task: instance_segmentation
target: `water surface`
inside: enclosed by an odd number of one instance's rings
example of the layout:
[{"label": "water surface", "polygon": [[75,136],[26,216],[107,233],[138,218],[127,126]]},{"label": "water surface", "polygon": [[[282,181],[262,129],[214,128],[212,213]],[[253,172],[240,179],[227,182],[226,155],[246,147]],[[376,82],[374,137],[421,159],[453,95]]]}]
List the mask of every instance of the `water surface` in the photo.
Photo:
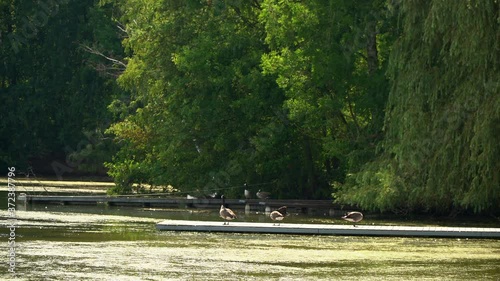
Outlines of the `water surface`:
[{"label": "water surface", "polygon": [[[17,246],[17,263],[15,280],[500,280],[500,240],[363,237],[282,235],[278,234],[247,234],[180,232],[161,232],[156,230],[155,223],[165,219],[187,219],[218,220],[216,210],[123,208],[102,206],[74,206],[36,205],[24,211],[18,211]],[[291,222],[344,223],[334,218],[294,215],[287,218]],[[240,220],[251,221],[268,221],[264,214],[242,215]],[[0,280],[10,280],[14,277],[1,268]],[[398,224],[398,222],[377,221],[368,219],[363,223],[386,224]],[[1,238],[6,249],[8,232],[2,230]],[[5,219],[8,213],[1,209],[0,216]]]}]

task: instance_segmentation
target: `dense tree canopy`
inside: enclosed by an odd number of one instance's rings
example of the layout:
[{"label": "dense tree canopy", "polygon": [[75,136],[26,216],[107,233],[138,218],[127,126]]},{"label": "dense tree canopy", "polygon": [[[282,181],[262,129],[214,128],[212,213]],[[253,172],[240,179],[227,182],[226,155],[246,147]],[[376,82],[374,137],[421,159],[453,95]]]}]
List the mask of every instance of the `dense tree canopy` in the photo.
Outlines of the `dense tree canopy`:
[{"label": "dense tree canopy", "polygon": [[54,169],[60,173],[76,168],[95,172],[104,164],[117,185],[111,192],[124,193],[142,191],[135,185],[172,186],[185,193],[206,194],[218,191],[232,197],[242,197],[245,182],[250,190],[266,189],[275,198],[334,198],[337,202],[377,211],[415,212],[420,211],[446,213],[467,210],[478,212],[498,211],[500,203],[499,170],[500,119],[499,90],[499,1],[489,0],[476,2],[368,0],[357,1],[227,0],[123,0],[79,1],[59,0],[31,3],[14,0],[0,0],[0,55],[0,90],[2,111],[0,145],[0,160],[5,165],[26,165],[30,159],[44,159],[49,167],[55,158],[63,162]]},{"label": "dense tree canopy", "polygon": [[[381,131],[387,88],[384,73],[388,51],[377,52],[377,48],[387,48],[390,29],[385,26],[386,15],[383,1],[365,1],[369,8],[337,1],[303,1],[246,1],[170,2],[128,1],[123,6],[124,20],[129,31],[125,46],[131,51],[127,69],[118,81],[133,94],[133,100],[125,106],[129,115],[110,129],[123,143],[122,149],[109,165],[111,174],[129,191],[131,183],[138,181],[156,185],[169,183],[181,189],[210,191],[223,189],[241,196],[244,182],[254,185],[272,183],[265,187],[279,197],[326,198],[330,197],[332,181],[344,181],[346,171],[368,158]],[[117,108],[123,109],[122,102],[116,101]]]},{"label": "dense tree canopy", "polygon": [[283,1],[264,1],[260,18],[263,22],[270,51],[262,57],[263,72],[277,75],[276,84],[285,91],[286,98],[283,105],[302,142],[304,154],[303,168],[308,174],[308,181],[312,189],[325,183],[343,182],[346,172],[352,170],[371,157],[376,140],[381,131],[383,119],[383,109],[386,100],[387,84],[384,74],[387,57],[387,40],[391,38],[391,30],[386,27],[387,15],[381,1],[366,1],[362,3],[338,1]]},{"label": "dense tree canopy", "polygon": [[[16,166],[21,170],[27,168],[31,160],[45,159],[46,172],[53,171],[50,161],[57,160],[56,172],[73,170],[78,165],[68,158],[84,149],[80,144],[91,145],[87,135],[106,128],[111,121],[107,106],[111,101],[112,94],[116,89],[114,81],[100,74],[94,67],[99,59],[84,51],[82,46],[91,46],[96,42],[108,43],[114,37],[104,31],[112,23],[104,7],[93,6],[95,1],[43,1],[35,3],[27,1],[0,0],[0,32],[1,36],[0,55],[0,94],[2,101],[0,105],[2,117],[0,121],[0,160],[3,165]],[[78,163],[87,164],[90,169],[95,171],[106,158],[94,155]],[[115,35],[115,44],[105,46],[110,51],[120,52],[121,46]],[[94,138],[94,146],[102,142]]]},{"label": "dense tree canopy", "polygon": [[473,4],[469,2],[428,1],[424,3],[413,1],[403,1],[400,7],[403,28],[391,54],[391,66],[388,72],[392,85],[387,107],[385,138],[377,161],[366,165],[363,172],[354,175],[350,184],[342,190],[339,201],[357,203],[365,208],[384,210],[449,212],[471,209],[477,212],[488,210],[498,210],[500,204],[499,163],[500,151],[500,90],[499,86],[500,68],[500,18],[498,1],[480,1]]}]

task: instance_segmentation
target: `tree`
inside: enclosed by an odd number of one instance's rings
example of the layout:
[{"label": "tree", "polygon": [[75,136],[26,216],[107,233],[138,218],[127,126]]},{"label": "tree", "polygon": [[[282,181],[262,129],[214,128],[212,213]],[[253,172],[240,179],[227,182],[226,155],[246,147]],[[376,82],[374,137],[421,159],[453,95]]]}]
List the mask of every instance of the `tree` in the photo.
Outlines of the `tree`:
[{"label": "tree", "polygon": [[341,202],[359,204],[364,208],[376,210],[423,211],[442,213],[455,213],[465,210],[477,212],[498,211],[500,200],[499,169],[500,143],[498,134],[500,121],[499,70],[499,2],[493,0],[474,3],[462,2],[429,1],[425,3],[412,1],[401,2],[399,12],[402,22],[402,29],[391,55],[390,77],[392,86],[387,107],[386,124],[386,139],[380,147],[381,151],[377,160],[366,165],[363,171],[353,176],[349,185],[343,187],[338,195]]},{"label": "tree", "polygon": [[133,181],[153,184],[171,184],[183,190],[200,189],[224,189],[239,195],[245,181],[255,184],[266,183],[276,197],[301,198],[329,198],[331,181],[344,181],[346,171],[356,168],[362,160],[370,157],[374,148],[363,145],[375,142],[382,125],[386,88],[384,75],[388,41],[386,28],[382,26],[383,18],[369,17],[371,10],[382,9],[381,1],[368,1],[373,9],[357,10],[355,5],[333,1],[326,3],[318,1],[257,1],[157,2],[129,0],[122,8],[129,36],[124,43],[130,51],[126,72],[119,79],[122,86],[132,93],[131,101],[114,100],[113,107],[124,113],[122,120],[109,129],[124,146],[109,165],[111,173],[128,192]]},{"label": "tree", "polygon": [[[95,59],[81,48],[80,44],[97,41],[96,30],[113,24],[106,14],[106,8],[95,5],[95,1],[81,1],[69,4],[65,0],[34,2],[2,0],[0,5],[0,28],[2,41],[0,47],[1,60],[0,69],[0,89],[2,117],[0,121],[0,160],[3,165],[16,166],[21,170],[30,165],[29,161],[44,161],[38,167],[49,167],[43,172],[47,175],[54,175],[50,165],[52,160],[58,160],[68,171],[76,168],[80,162],[90,164],[89,158],[76,162],[69,159],[71,154],[89,148],[79,145],[84,143],[91,145],[85,133],[103,130],[110,121],[110,115],[106,109],[116,88],[114,80],[103,76],[93,69],[88,62]],[[112,41],[115,37],[115,52],[120,52],[121,48],[117,36],[110,36],[106,39]]]},{"label": "tree", "polygon": [[131,50],[126,72],[118,79],[121,85],[132,93],[131,101],[114,100],[113,108],[123,112],[123,120],[113,125],[110,130],[123,145],[120,151],[108,165],[120,188],[130,192],[132,182],[160,185],[170,184],[185,191],[197,189],[207,192],[222,189],[238,194],[230,188],[237,185],[242,187],[244,182],[256,177],[255,172],[249,169],[253,151],[249,139],[255,133],[260,122],[267,122],[272,114],[272,105],[280,102],[279,93],[272,80],[263,76],[260,72],[259,65],[264,46],[257,26],[256,15],[258,8],[254,3],[236,2],[230,5],[220,1],[201,3],[194,1],[181,2],[129,1],[124,6],[124,18],[130,37],[125,40],[124,45]]},{"label": "tree", "polygon": [[266,39],[271,51],[263,56],[263,67],[265,73],[277,75],[276,83],[285,91],[286,99],[283,106],[301,141],[299,145],[303,155],[301,164],[307,174],[303,183],[308,191],[304,197],[325,197],[332,182],[344,182],[346,173],[356,171],[360,165],[371,158],[382,127],[383,111],[387,95],[387,83],[384,75],[388,53],[387,48],[391,41],[390,30],[384,22],[387,20],[383,1],[365,1],[361,3],[341,1],[282,1],[268,0],[263,2],[263,9],[260,18],[266,29]]}]

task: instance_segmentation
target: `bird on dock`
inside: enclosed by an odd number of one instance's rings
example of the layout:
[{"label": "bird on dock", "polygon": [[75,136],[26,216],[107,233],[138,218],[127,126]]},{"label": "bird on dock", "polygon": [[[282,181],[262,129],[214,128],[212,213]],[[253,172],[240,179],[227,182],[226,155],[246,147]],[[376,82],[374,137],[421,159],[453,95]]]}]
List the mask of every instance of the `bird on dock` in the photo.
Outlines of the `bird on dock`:
[{"label": "bird on dock", "polygon": [[244,191],[244,195],[246,199],[251,199],[251,194],[249,190],[245,189]]},{"label": "bird on dock", "polygon": [[268,199],[270,197],[270,193],[268,192],[266,192],[259,190],[256,194],[257,197],[261,199]]},{"label": "bird on dock", "polygon": [[204,195],[204,198],[207,199],[215,199],[217,197],[218,193],[217,192],[213,192],[215,193],[212,193]]},{"label": "bird on dock", "polygon": [[221,196],[222,202],[221,207],[219,213],[221,218],[222,218],[228,222],[224,222],[224,226],[225,225],[230,223],[227,221],[237,218],[236,214],[230,209],[225,207],[225,196],[223,195]]},{"label": "bird on dock", "polygon": [[[287,206],[283,206],[270,213],[270,217],[273,221],[282,221],[288,214],[287,213]],[[281,224],[278,222],[278,226]],[[276,225],[276,223],[272,224],[275,225]]]},{"label": "bird on dock", "polygon": [[247,183],[244,184],[245,189],[244,190],[244,195],[246,199],[251,199],[251,194],[249,190],[247,188]]},{"label": "bird on dock", "polygon": [[[354,211],[356,212],[349,212],[347,213],[343,216],[341,218],[347,221],[356,223],[361,221],[363,218],[363,214],[360,212]],[[356,224],[354,224],[354,227],[356,227]]]}]

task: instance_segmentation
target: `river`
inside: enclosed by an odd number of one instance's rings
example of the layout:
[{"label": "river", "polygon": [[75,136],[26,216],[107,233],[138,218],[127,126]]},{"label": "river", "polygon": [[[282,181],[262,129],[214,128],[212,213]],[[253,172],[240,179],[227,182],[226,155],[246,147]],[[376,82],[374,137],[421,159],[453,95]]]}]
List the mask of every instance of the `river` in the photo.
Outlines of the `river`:
[{"label": "river", "polygon": [[[180,232],[161,232],[156,230],[155,223],[165,219],[217,220],[217,210],[169,209],[154,209],[125,207],[36,205],[25,210],[17,210],[15,275],[8,272],[7,255],[8,229],[4,227],[0,237],[5,252],[3,266],[0,275],[0,280],[500,280],[500,240],[464,239],[406,238],[331,236],[317,236]],[[288,222],[343,223],[339,220],[327,217],[310,217],[303,215],[292,215]],[[263,214],[241,215],[244,221],[266,221],[267,217]],[[373,224],[402,223],[371,220],[367,217],[364,222]],[[7,210],[0,210],[2,224],[6,226]]]}]

